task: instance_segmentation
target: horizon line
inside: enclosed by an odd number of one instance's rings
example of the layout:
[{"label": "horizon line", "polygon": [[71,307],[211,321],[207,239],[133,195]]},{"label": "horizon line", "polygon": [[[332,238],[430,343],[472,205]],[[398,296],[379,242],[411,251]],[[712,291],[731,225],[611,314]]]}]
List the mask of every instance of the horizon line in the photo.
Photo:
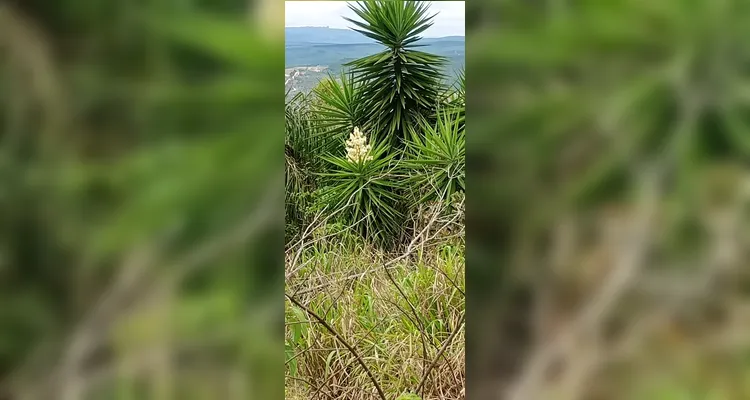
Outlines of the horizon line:
[{"label": "horizon line", "polygon": [[[357,32],[351,28],[342,28],[326,26],[304,25],[306,26],[285,26],[285,30],[287,28],[320,28],[336,30],[345,30]],[[422,35],[423,38],[432,38],[455,37],[465,37],[465,34],[449,34],[451,35],[437,36],[426,36]]]}]

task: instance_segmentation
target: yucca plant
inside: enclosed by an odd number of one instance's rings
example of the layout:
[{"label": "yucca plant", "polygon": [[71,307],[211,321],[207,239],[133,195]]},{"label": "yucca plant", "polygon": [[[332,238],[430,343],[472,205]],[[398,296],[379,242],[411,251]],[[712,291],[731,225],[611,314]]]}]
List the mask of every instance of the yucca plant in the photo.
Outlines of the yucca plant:
[{"label": "yucca plant", "polygon": [[333,171],[322,174],[327,180],[323,195],[329,199],[331,211],[336,212],[345,222],[362,235],[382,245],[392,244],[400,232],[404,216],[401,210],[405,185],[395,159],[396,152],[389,151],[389,146],[381,141],[371,148],[361,141],[362,136],[358,136],[359,131],[357,128],[347,143],[349,153],[345,156],[330,156],[325,158],[333,166]]},{"label": "yucca plant", "polygon": [[465,124],[465,113],[466,93],[465,89],[466,85],[465,74],[465,69],[463,68],[458,71],[457,78],[453,85],[447,90],[442,100],[443,108],[453,109],[457,111],[457,117],[459,118],[461,125]]},{"label": "yucca plant", "polygon": [[316,104],[316,98],[313,94],[297,93],[285,106],[285,151],[287,155],[293,158],[298,162],[306,165],[313,170],[319,171],[323,164],[320,158],[322,154],[333,152],[340,143],[340,138],[332,137],[321,123],[320,112]]},{"label": "yucca plant", "polygon": [[386,50],[345,64],[351,67],[358,81],[363,83],[363,94],[368,112],[368,118],[372,125],[378,128],[378,140],[390,143],[402,148],[408,134],[408,128],[415,128],[421,116],[429,116],[437,102],[444,76],[440,69],[447,63],[447,58],[416,50],[421,33],[432,26],[434,15],[428,15],[428,4],[421,2],[395,1],[368,1],[349,5],[350,9],[362,20],[346,19],[356,25],[353,29],[385,46]]},{"label": "yucca plant", "polygon": [[287,223],[292,225],[300,223],[304,213],[305,203],[304,199],[306,194],[314,189],[315,172],[322,170],[323,162],[319,157],[329,151],[334,140],[322,134],[315,124],[315,114],[310,108],[311,95],[299,93],[289,99],[285,107],[285,185],[286,213]]},{"label": "yucca plant", "polygon": [[402,164],[411,171],[411,175],[409,179],[410,185],[415,194],[416,203],[420,204],[429,201],[449,202],[454,193],[465,191],[465,129],[463,125],[463,120],[458,109],[449,108],[438,112],[438,117],[435,123],[431,124],[423,119],[417,128],[411,131],[411,139],[407,142],[406,155]]},{"label": "yucca plant", "polygon": [[312,90],[317,100],[314,106],[318,118],[316,126],[320,129],[340,138],[344,137],[353,131],[354,127],[369,128],[366,123],[366,114],[365,94],[360,83],[355,80],[352,72],[342,70],[338,79],[332,74],[321,82]]}]

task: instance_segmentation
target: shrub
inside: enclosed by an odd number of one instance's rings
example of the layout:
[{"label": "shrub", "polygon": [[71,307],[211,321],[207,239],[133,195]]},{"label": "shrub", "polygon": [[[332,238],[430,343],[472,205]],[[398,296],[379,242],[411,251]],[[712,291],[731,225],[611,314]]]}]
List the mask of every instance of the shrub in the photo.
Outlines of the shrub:
[{"label": "shrub", "polygon": [[401,230],[404,217],[401,209],[404,202],[403,194],[405,187],[399,172],[399,167],[395,160],[396,152],[389,152],[389,146],[382,142],[367,151],[364,157],[351,157],[357,153],[351,151],[358,143],[350,143],[350,151],[347,157],[333,156],[324,158],[334,166],[334,171],[323,174],[330,182],[323,196],[329,196],[332,211],[339,215],[358,232],[380,244],[385,244],[396,238]]},{"label": "shrub", "polygon": [[[338,80],[332,75],[320,82],[313,92],[316,97],[315,111],[318,118],[316,127],[321,130],[327,132],[329,137],[340,139],[349,134],[356,127],[370,128],[367,123],[363,87],[354,80],[353,73],[342,71]],[[333,148],[327,149],[332,152]]]},{"label": "shrub", "polygon": [[330,135],[329,131],[320,126],[320,121],[316,104],[318,100],[313,94],[298,93],[288,101],[285,107],[285,173],[286,195],[286,221],[298,227],[286,229],[291,232],[296,231],[304,221],[306,210],[309,206],[310,195],[316,188],[316,173],[323,171],[326,165],[321,156],[335,151],[340,141]]},{"label": "shrub", "polygon": [[406,157],[403,162],[405,167],[410,170],[410,185],[417,196],[415,203],[419,204],[429,201],[440,201],[447,202],[455,192],[465,192],[465,129],[458,110],[448,109],[438,113],[438,118],[433,126],[423,120],[419,127],[411,131],[411,138],[407,143]]}]

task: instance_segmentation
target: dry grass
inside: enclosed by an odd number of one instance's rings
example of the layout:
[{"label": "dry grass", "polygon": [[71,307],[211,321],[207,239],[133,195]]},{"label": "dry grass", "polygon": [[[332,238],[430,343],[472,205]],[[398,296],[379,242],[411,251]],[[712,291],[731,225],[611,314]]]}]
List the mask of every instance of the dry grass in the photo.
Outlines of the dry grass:
[{"label": "dry grass", "polygon": [[[421,239],[418,247],[414,241],[404,254],[388,255],[376,250],[346,232],[329,236],[320,236],[299,248],[287,251],[287,296],[292,299],[286,303],[286,399],[371,399],[381,397],[375,383],[389,400],[406,393],[420,394],[423,399],[459,399],[464,387],[464,360],[465,270],[463,237]],[[312,313],[326,322],[321,324]]]}]

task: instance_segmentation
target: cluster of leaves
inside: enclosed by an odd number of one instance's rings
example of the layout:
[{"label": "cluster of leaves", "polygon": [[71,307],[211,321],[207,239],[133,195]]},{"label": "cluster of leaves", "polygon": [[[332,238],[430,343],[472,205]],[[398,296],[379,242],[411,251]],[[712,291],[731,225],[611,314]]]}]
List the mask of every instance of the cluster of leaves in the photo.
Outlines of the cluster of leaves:
[{"label": "cluster of leaves", "polygon": [[[386,48],[383,52],[352,61],[348,70],[324,80],[309,94],[299,94],[287,101],[286,132],[287,232],[295,233],[309,220],[310,214],[325,208],[328,215],[355,228],[361,235],[382,246],[396,245],[406,238],[405,223],[419,205],[428,202],[448,202],[454,193],[465,191],[465,75],[461,71],[459,80],[452,86],[445,84],[440,69],[446,61],[441,57],[415,50],[422,32],[433,24],[428,5],[418,2],[365,2],[349,5],[360,20],[350,20],[357,31],[377,41]],[[345,155],[345,141],[356,127],[362,129],[372,148],[367,160],[349,160]]]}]

